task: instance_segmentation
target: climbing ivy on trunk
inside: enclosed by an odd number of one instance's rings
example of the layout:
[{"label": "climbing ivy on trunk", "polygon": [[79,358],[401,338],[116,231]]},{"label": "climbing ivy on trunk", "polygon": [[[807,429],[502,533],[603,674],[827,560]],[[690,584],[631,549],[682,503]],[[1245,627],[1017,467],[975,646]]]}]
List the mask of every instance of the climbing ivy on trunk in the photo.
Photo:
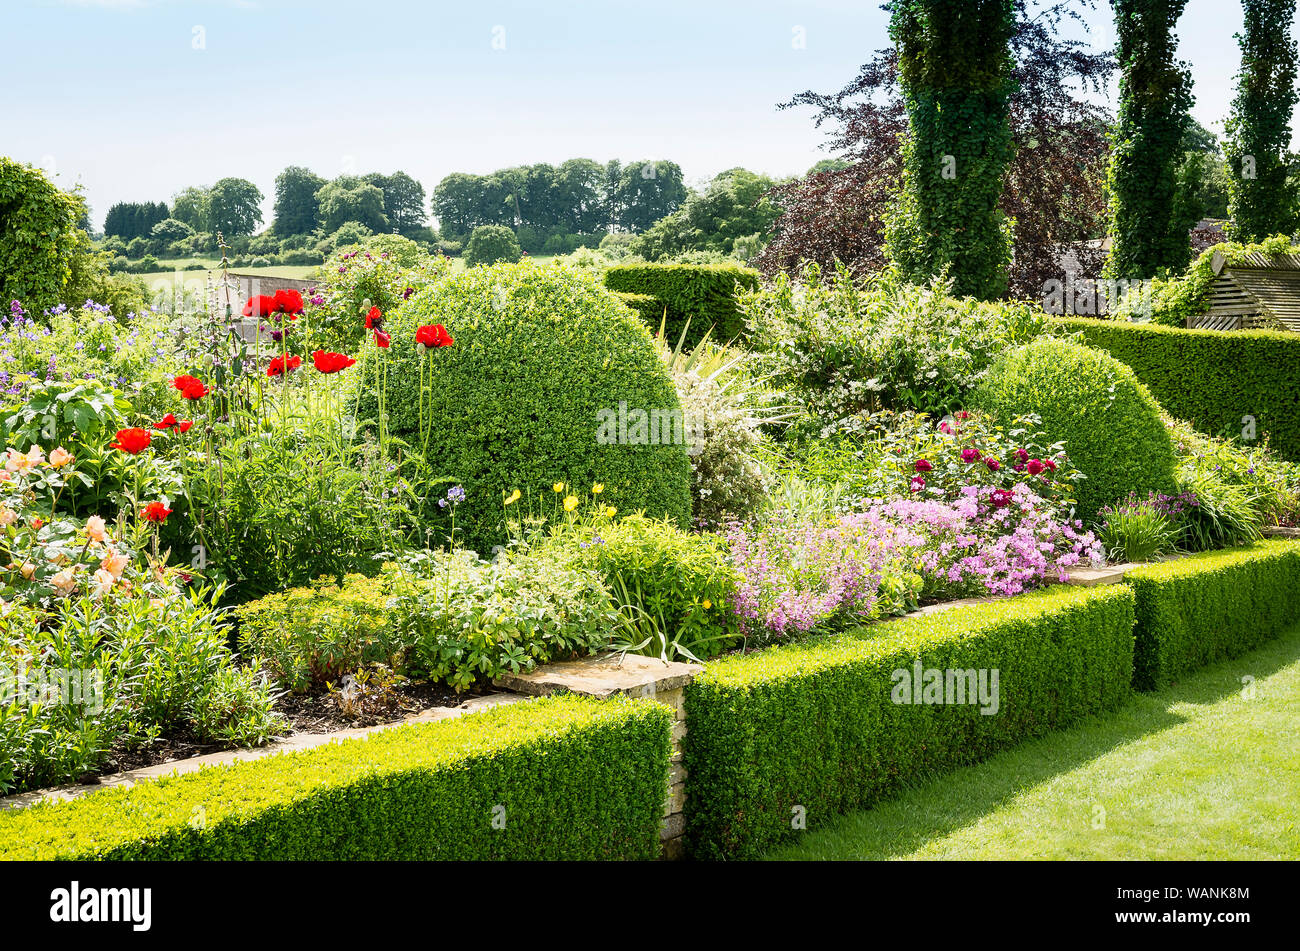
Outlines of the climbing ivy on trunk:
[{"label": "climbing ivy on trunk", "polygon": [[902,151],[903,185],[885,225],[885,252],[908,279],[921,284],[946,272],[956,293],[992,300],[1005,294],[1011,257],[1011,224],[998,207],[1013,149],[1007,108],[1013,85],[1009,43],[1015,29],[1013,0],[901,0],[892,5],[890,34],[898,53],[899,76],[910,133]]},{"label": "climbing ivy on trunk", "polygon": [[1115,279],[1146,279],[1167,271],[1181,271],[1190,261],[1189,223],[1179,209],[1186,204],[1178,202],[1178,170],[1182,157],[1180,145],[1188,125],[1192,82],[1187,65],[1175,58],[1177,39],[1174,29],[1187,0],[1113,0],[1118,38],[1117,58],[1121,70],[1119,111],[1112,136],[1112,154],[1107,176],[1110,217],[1109,234],[1113,243],[1105,274]]},{"label": "climbing ivy on trunk", "polygon": [[1297,0],[1243,0],[1244,30],[1236,35],[1243,55],[1231,114],[1226,124],[1227,139],[1225,146],[1229,176],[1229,213],[1233,220],[1229,232],[1238,242],[1257,242],[1275,234],[1293,232],[1296,222],[1296,188],[1289,178],[1290,119],[1297,102],[1297,45],[1290,32]]}]

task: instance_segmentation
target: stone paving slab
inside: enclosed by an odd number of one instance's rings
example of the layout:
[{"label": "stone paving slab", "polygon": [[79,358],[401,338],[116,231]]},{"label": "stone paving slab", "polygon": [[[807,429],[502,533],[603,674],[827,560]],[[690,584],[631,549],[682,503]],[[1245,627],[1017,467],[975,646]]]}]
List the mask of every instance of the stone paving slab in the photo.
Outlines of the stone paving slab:
[{"label": "stone paving slab", "polygon": [[631,654],[601,654],[574,660],[545,665],[527,673],[507,673],[494,679],[494,686],[532,696],[546,695],[562,690],[593,697],[606,698],[614,696],[645,697],[681,688],[704,669],[703,665],[662,661],[658,659]]}]

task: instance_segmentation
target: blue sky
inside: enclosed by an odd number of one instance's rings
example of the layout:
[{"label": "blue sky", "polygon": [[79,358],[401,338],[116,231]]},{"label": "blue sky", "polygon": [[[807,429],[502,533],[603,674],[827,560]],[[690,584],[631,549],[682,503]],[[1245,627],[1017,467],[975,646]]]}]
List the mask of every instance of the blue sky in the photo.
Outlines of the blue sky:
[{"label": "blue sky", "polygon": [[[788,2],[714,0],[393,2],[389,0],[8,0],[0,13],[7,64],[0,128],[0,153],[46,167],[65,187],[81,181],[98,224],[116,200],[165,200],[186,186],[234,175],[252,180],[265,192],[268,221],[275,174],[287,164],[306,165],[327,178],[346,172],[407,170],[431,189],[445,174],[575,158],[675,159],[694,183],[736,164],[777,175],[799,174],[824,155],[807,110],[776,111],[775,104],[806,88],[829,92],[849,81],[873,50],[887,44],[885,16],[871,0],[808,0]],[[1198,101],[1194,114],[1206,125],[1220,122],[1228,107],[1239,53],[1232,35],[1240,26],[1240,5],[1232,0],[1190,0],[1180,25],[1181,55],[1192,63]],[[1114,40],[1109,4],[1102,1],[1091,18],[1093,43],[1108,47]]]}]

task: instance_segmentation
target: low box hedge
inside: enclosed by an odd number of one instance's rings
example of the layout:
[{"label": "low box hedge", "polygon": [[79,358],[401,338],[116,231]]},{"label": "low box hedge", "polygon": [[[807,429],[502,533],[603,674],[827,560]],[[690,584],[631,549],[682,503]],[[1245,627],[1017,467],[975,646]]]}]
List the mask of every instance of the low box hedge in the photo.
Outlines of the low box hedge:
[{"label": "low box hedge", "polygon": [[656,299],[656,306],[648,311],[647,325],[656,333],[663,322],[667,339],[674,346],[681,337],[683,328],[687,328],[686,345],[694,345],[711,329],[711,340],[726,342],[742,336],[745,330],[744,319],[735,302],[736,284],[747,290],[758,288],[758,271],[739,265],[719,264],[701,265],[640,263],[614,265],[606,270],[604,280],[609,290],[626,294],[649,296]]},{"label": "low box hedge", "polygon": [[1073,317],[1051,319],[1050,326],[1071,332],[1081,332],[1088,344],[1106,350],[1133,370],[1165,409],[1209,435],[1241,436],[1246,416],[1254,417],[1258,435],[1270,434],[1270,446],[1286,459],[1300,462],[1300,334],[1276,331],[1208,331],[1168,327],[1152,324]]},{"label": "low box hedge", "polygon": [[522,702],[443,722],[393,728],[366,737],[94,793],[74,800],[0,812],[0,859],[88,859],[359,860],[382,859],[649,859],[657,856],[671,745],[672,711],[652,701],[600,701],[566,697]]},{"label": "low box hedge", "polygon": [[[683,755],[687,772],[686,833],[690,854],[705,859],[757,857],[790,835],[801,810],[810,826],[830,816],[869,805],[887,791],[929,773],[976,761],[995,751],[1092,714],[1119,706],[1132,692],[1134,593],[1123,585],[1099,589],[1060,587],[1014,599],[953,609],[863,629],[853,633],[714,661],[686,690],[687,730]],[[998,670],[998,710],[990,716],[977,705],[895,703],[896,671],[912,671],[918,660],[925,670]]]},{"label": "low box hedge", "polygon": [[1146,691],[1167,685],[1181,675],[1212,662],[1251,650],[1300,619],[1300,541],[1265,541],[1245,548],[1211,552],[1139,568],[1127,574],[1125,582],[1136,594],[1136,634],[1134,685]]}]

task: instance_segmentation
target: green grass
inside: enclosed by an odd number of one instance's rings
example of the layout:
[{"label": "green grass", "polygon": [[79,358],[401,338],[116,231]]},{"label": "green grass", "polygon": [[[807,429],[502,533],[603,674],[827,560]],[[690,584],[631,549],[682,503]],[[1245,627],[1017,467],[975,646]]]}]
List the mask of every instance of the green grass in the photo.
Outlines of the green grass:
[{"label": "green grass", "polygon": [[[808,815],[809,830],[799,842],[769,854],[775,860],[914,859],[1143,859],[1300,859],[1300,737],[1295,714],[1300,708],[1300,628],[1299,624],[1271,644],[1235,660],[1215,665],[1159,692],[1137,695],[1131,704],[1111,714],[1025,744],[982,763],[924,783],[868,811],[824,820]],[[1244,697],[1242,677],[1253,677],[1254,699]]]}]

